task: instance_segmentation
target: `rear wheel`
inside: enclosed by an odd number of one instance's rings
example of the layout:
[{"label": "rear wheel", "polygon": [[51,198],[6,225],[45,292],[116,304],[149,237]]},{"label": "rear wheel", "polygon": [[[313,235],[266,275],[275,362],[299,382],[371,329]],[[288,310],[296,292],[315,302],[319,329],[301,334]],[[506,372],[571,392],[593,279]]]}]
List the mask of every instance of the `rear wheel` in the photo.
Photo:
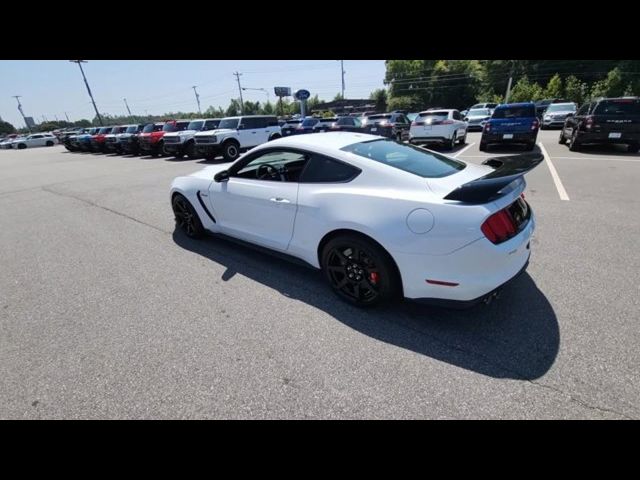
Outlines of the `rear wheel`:
[{"label": "rear wheel", "polygon": [[192,238],[198,238],[204,236],[204,229],[196,211],[187,199],[182,194],[176,194],[173,199],[172,206],[175,218],[176,224],[186,235]]},{"label": "rear wheel", "polygon": [[564,136],[564,131],[565,130],[561,129],[559,137],[558,143],[562,145],[566,144],[567,140]]},{"label": "rear wheel", "polygon": [[480,142],[479,149],[481,151],[487,151],[488,149],[487,143],[483,142]]},{"label": "rear wheel", "polygon": [[464,135],[460,140],[460,145],[464,145],[468,142],[466,141],[467,139],[467,134],[466,131]]},{"label": "rear wheel", "polygon": [[457,132],[454,132],[451,139],[450,140],[446,145],[446,147],[448,150],[452,150],[455,148],[457,141]]},{"label": "rear wheel", "polygon": [[322,269],[331,287],[338,296],[352,304],[362,307],[371,306],[392,300],[399,295],[401,282],[395,266],[389,254],[377,244],[363,236],[355,234],[344,234],[331,239],[324,247],[322,253]]},{"label": "rear wheel", "polygon": [[49,141],[46,142],[46,146],[48,146],[49,147],[54,145],[54,142],[49,140]]},{"label": "rear wheel", "polygon": [[26,144],[22,143],[21,143],[17,145],[17,148],[20,149],[25,149],[27,148]]}]

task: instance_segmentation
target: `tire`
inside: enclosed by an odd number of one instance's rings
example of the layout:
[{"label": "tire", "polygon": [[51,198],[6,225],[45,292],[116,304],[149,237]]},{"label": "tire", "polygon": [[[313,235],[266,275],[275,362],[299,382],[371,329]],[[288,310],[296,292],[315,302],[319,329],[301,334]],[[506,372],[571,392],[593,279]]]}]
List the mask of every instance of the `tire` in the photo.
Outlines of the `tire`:
[{"label": "tire", "polygon": [[17,149],[25,149],[27,148],[26,144],[21,143],[17,145]]},{"label": "tire", "polygon": [[447,150],[453,150],[455,147],[457,142],[456,135],[457,135],[456,132],[454,132],[451,139],[445,146]]},{"label": "tire", "polygon": [[359,307],[369,307],[389,302],[399,297],[401,290],[401,280],[395,264],[389,254],[380,246],[366,237],[356,234],[346,233],[333,238],[324,245],[321,256],[321,267],[330,286],[339,297],[348,302]]},{"label": "tire", "polygon": [[234,161],[239,155],[239,145],[234,141],[226,141],[222,146],[222,151],[225,161]]},{"label": "tire", "polygon": [[172,201],[172,206],[177,227],[190,238],[200,238],[204,235],[205,231],[197,213],[187,198],[180,194],[175,194]]},{"label": "tire", "polygon": [[564,145],[566,144],[567,140],[564,136],[564,129],[561,129],[558,142],[559,144]]},{"label": "tire", "polygon": [[636,143],[634,144],[629,144],[627,148],[627,152],[630,153],[638,153],[639,150],[640,152],[640,143]]},{"label": "tire", "polygon": [[545,125],[541,123],[540,126],[540,130],[544,130],[547,128],[544,126]]},{"label": "tire", "polygon": [[479,150],[485,152],[483,151],[488,151],[488,147],[486,143],[485,142],[480,142],[479,149]]},{"label": "tire", "polygon": [[459,143],[461,145],[465,145],[466,143],[467,135],[466,131],[464,135],[460,140]]},{"label": "tire", "polygon": [[153,156],[157,156],[162,157],[167,155],[165,151],[164,150],[164,142],[162,141],[160,141],[157,146],[156,154]]},{"label": "tire", "polygon": [[579,151],[580,147],[578,140],[577,130],[574,130],[571,137],[569,141],[569,150],[572,151]]},{"label": "tire", "polygon": [[185,147],[185,152],[186,154],[189,159],[194,159],[198,158],[198,153],[197,155],[195,143],[194,141],[189,141]]},{"label": "tire", "polygon": [[47,141],[46,144],[47,148],[48,147],[54,146],[54,142],[52,141]]},{"label": "tire", "polygon": [[282,137],[280,136],[282,135],[280,135],[276,133],[277,134],[273,134],[268,140],[269,141],[275,140]]}]

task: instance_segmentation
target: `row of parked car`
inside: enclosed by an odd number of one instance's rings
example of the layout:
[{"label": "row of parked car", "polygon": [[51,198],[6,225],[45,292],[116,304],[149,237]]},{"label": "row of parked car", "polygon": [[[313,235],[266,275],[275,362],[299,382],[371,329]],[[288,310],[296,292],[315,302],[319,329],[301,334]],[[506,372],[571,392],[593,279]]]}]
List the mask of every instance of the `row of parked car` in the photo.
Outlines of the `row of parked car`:
[{"label": "row of parked car", "polygon": [[59,143],[58,137],[51,133],[36,133],[38,134],[25,135],[27,136],[14,134],[8,136],[4,138],[0,138],[0,149],[23,149],[37,147],[53,146]]}]

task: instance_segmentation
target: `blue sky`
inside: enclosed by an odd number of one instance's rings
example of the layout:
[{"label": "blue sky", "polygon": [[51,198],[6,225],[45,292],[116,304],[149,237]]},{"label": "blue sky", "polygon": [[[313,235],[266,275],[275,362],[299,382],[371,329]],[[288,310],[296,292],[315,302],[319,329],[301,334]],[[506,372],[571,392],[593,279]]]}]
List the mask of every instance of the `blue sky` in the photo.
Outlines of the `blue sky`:
[{"label": "blue sky", "polygon": [[[192,86],[197,84],[203,111],[210,105],[227,107],[230,99],[238,97],[238,87],[233,72],[238,71],[243,74],[240,78],[243,87],[268,89],[272,103],[275,99],[273,86],[288,86],[294,89],[305,88],[325,100],[331,100],[341,89],[340,62],[335,60],[218,60],[188,61],[182,60],[142,61],[90,60],[83,66],[100,112],[112,114],[127,114],[123,99],[127,99],[133,114],[160,114],[171,111],[198,111]],[[0,117],[18,127],[25,126],[12,95],[20,95],[25,115],[33,117],[39,124],[44,116],[49,120],[64,120],[66,111],[72,121],[83,118],[92,119],[94,113],[78,66],[65,60],[27,61],[6,61],[0,61]],[[372,89],[382,88],[385,69],[383,60],[344,60],[346,98],[367,98]],[[267,97],[263,91],[243,91],[244,100],[265,101]]]}]

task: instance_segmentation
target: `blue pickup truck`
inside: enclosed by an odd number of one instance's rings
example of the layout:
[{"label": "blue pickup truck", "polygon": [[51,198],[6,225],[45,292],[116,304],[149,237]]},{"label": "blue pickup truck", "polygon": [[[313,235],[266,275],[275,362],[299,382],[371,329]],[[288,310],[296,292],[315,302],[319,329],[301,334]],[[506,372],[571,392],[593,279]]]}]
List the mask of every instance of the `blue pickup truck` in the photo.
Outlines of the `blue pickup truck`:
[{"label": "blue pickup truck", "polygon": [[482,134],[479,149],[481,151],[487,151],[489,146],[493,144],[523,144],[527,150],[533,150],[535,145],[540,123],[536,115],[536,111],[535,104],[531,102],[523,103],[501,104],[496,107],[490,119],[485,123]]}]

